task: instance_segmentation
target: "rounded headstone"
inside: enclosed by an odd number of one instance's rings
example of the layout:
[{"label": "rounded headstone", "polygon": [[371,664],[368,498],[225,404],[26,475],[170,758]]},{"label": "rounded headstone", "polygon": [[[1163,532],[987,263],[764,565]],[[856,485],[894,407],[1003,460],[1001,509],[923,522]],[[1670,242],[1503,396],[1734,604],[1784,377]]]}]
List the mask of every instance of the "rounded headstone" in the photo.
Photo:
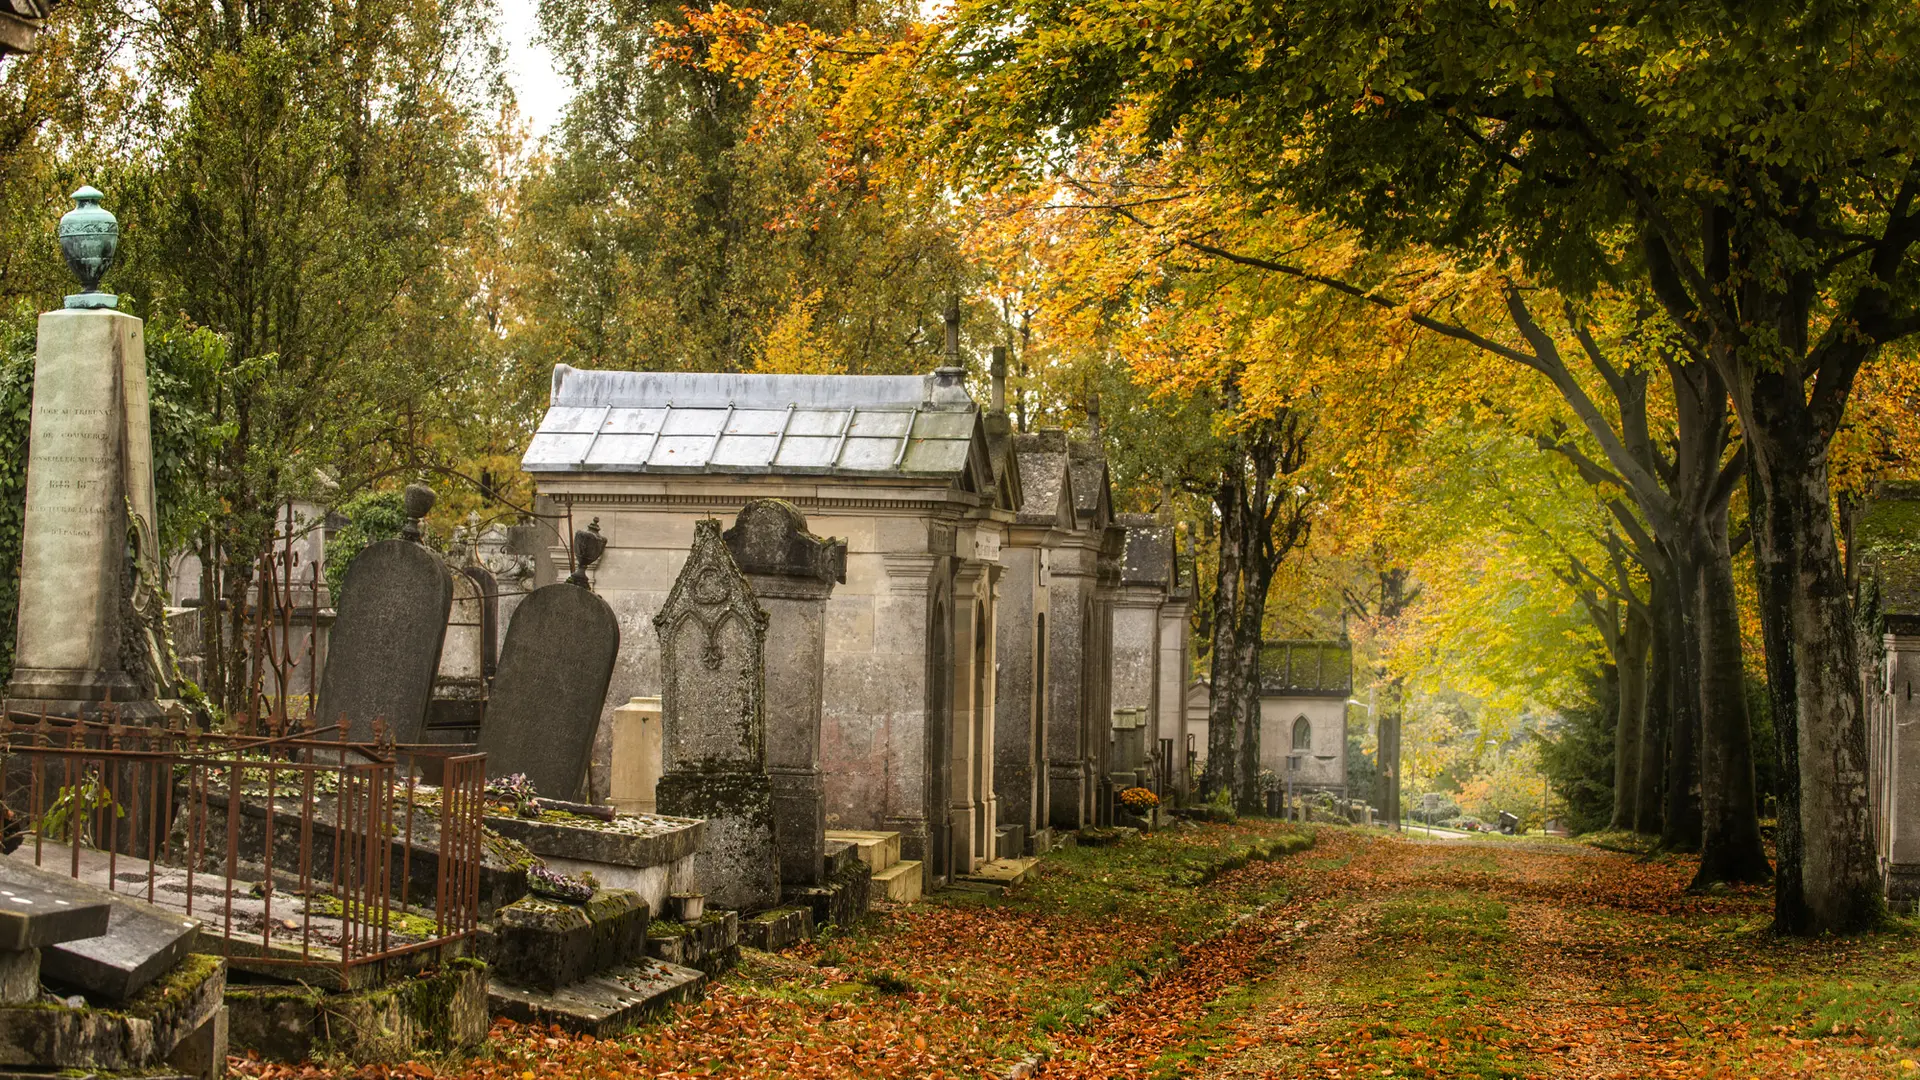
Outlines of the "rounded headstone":
[{"label": "rounded headstone", "polygon": [[328,659],[321,682],[314,721],[317,727],[344,722],[353,741],[372,741],[376,717],[384,721],[394,742],[411,743],[421,741],[453,596],[452,575],[437,554],[406,540],[388,540],[369,545],[352,560],[345,578],[340,609],[328,643]]},{"label": "rounded headstone", "polygon": [[517,608],[509,626],[482,727],[479,749],[486,754],[489,777],[525,774],[541,796],[564,800],[575,799],[583,786],[620,639],[618,621],[608,603],[584,587],[562,582],[533,591]]}]

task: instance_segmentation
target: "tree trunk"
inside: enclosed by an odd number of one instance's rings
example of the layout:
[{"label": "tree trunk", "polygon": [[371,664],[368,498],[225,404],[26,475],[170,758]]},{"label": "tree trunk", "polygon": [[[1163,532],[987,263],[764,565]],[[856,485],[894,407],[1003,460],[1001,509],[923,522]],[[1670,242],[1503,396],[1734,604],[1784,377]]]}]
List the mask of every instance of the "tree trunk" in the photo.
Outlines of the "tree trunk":
[{"label": "tree trunk", "polygon": [[1671,724],[1675,677],[1671,624],[1665,613],[1666,596],[1655,579],[1650,601],[1647,707],[1644,713],[1639,749],[1637,784],[1634,802],[1633,830],[1643,835],[1660,836],[1664,831],[1663,785],[1665,754]]},{"label": "tree trunk", "polygon": [[1401,781],[1402,679],[1397,677],[1389,683],[1379,722],[1378,749],[1379,767],[1377,808],[1391,828],[1397,831],[1401,829]]},{"label": "tree trunk", "polygon": [[1242,812],[1259,812],[1262,795],[1259,785],[1261,721],[1260,699],[1262,687],[1261,661],[1266,603],[1275,568],[1274,560],[1263,557],[1262,546],[1249,528],[1247,538],[1249,550],[1242,563],[1243,585],[1241,623],[1236,644],[1243,661],[1243,723],[1240,764],[1242,779]]},{"label": "tree trunk", "polygon": [[1774,927],[1776,933],[1796,935],[1807,933],[1812,921],[1803,892],[1797,706],[1792,648],[1783,614],[1792,606],[1794,552],[1792,535],[1774,528],[1756,466],[1750,465],[1748,476],[1750,519],[1754,545],[1755,569],[1771,711],[1778,761],[1778,787],[1775,793],[1775,844],[1776,862]]},{"label": "tree trunk", "polygon": [[1646,715],[1649,677],[1648,653],[1651,629],[1647,613],[1636,605],[1628,605],[1620,638],[1620,653],[1615,659],[1619,677],[1619,696],[1614,751],[1615,758],[1613,811],[1609,827],[1616,830],[1634,829],[1640,769],[1641,733]]},{"label": "tree trunk", "polygon": [[1725,515],[1723,511],[1690,532],[1695,539],[1689,604],[1695,624],[1698,672],[1697,691],[1701,721],[1700,764],[1702,822],[1701,861],[1693,886],[1700,887],[1716,882],[1760,882],[1772,878],[1759,830],[1749,717],[1746,708],[1744,667]]},{"label": "tree trunk", "polygon": [[1792,730],[1799,771],[1800,885],[1807,920],[1800,933],[1854,932],[1879,923],[1885,911],[1868,799],[1865,723],[1850,599],[1833,529],[1825,440],[1815,428],[1798,382],[1775,372],[1754,377],[1749,438],[1759,476],[1766,527],[1766,592],[1784,603],[1762,605],[1762,617],[1785,622],[1768,633],[1768,641],[1783,640],[1790,663],[1793,694]]},{"label": "tree trunk", "polygon": [[1669,685],[1669,719],[1665,766],[1662,845],[1674,851],[1698,851],[1700,844],[1701,823],[1695,786],[1698,776],[1699,706],[1696,690],[1699,674],[1696,666],[1695,627],[1690,625],[1684,605],[1678,602],[1680,589],[1691,579],[1691,568],[1680,559],[1673,559],[1673,579],[1663,583],[1666,602],[1664,608],[1672,659],[1673,680]]},{"label": "tree trunk", "polygon": [[1215,505],[1220,517],[1218,560],[1212,608],[1211,671],[1207,774],[1208,793],[1227,792],[1233,805],[1240,805],[1239,734],[1237,720],[1243,695],[1242,671],[1237,646],[1240,576],[1239,559],[1245,527],[1240,471],[1237,462],[1223,472],[1215,494]]}]

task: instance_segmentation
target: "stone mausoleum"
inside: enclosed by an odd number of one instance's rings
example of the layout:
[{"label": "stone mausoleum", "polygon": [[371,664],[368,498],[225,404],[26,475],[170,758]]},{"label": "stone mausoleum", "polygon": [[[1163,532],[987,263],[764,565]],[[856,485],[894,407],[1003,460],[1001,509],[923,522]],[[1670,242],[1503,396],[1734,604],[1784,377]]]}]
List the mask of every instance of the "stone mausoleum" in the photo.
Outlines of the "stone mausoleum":
[{"label": "stone mausoleum", "polygon": [[1920,690],[1920,555],[1912,554],[1913,538],[1920,533],[1920,483],[1885,483],[1857,521],[1850,547],[1860,555],[1856,605],[1863,700],[1866,714],[1869,795],[1877,850],[1888,899],[1899,907],[1920,903],[1920,739],[1915,733],[1920,711],[1915,692]]},{"label": "stone mausoleum", "polygon": [[[523,457],[543,512],[599,522],[610,544],[593,574],[595,590],[613,606],[621,626],[622,646],[601,727],[607,731],[612,705],[661,693],[660,656],[650,626],[693,543],[695,523],[710,516],[728,521],[753,497],[781,498],[803,511],[814,533],[847,542],[846,577],[826,603],[825,683],[820,749],[828,828],[898,831],[905,857],[924,860],[929,881],[940,882],[994,858],[999,818],[994,770],[998,603],[1008,532],[1020,503],[1017,481],[993,468],[985,413],[966,391],[963,369],[949,366],[926,376],[788,376],[586,371],[560,365],[554,371],[550,407]],[[596,800],[609,796],[605,737],[589,783]],[[555,545],[537,578],[567,571],[566,549]]]},{"label": "stone mausoleum", "polygon": [[1352,644],[1343,640],[1283,640],[1264,644],[1261,668],[1261,767],[1274,773],[1282,783],[1290,783],[1294,791],[1325,791],[1342,798],[1347,796],[1346,715],[1352,687]]}]

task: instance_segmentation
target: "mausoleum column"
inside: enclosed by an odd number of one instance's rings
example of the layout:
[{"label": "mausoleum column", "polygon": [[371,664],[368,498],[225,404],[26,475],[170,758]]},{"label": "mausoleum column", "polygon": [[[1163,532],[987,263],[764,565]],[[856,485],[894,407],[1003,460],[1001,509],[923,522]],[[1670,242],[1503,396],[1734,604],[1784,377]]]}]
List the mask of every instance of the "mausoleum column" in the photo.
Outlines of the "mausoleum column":
[{"label": "mausoleum column", "polygon": [[1886,674],[1886,765],[1884,776],[1885,875],[1889,900],[1920,900],[1920,695],[1920,636],[1889,634],[1884,637]]},{"label": "mausoleum column", "polygon": [[934,879],[947,872],[946,813],[948,786],[947,728],[950,707],[952,602],[948,556],[931,552],[883,552],[882,559],[888,590],[875,606],[874,631],[877,670],[885,669],[885,680],[859,689],[869,702],[864,711],[885,729],[868,733],[876,775],[864,779],[884,784],[882,828],[901,833],[903,858],[923,860]]},{"label": "mausoleum column", "polygon": [[1086,735],[1092,676],[1088,666],[1095,644],[1093,626],[1093,553],[1077,543],[1056,548],[1050,569],[1049,620],[1050,665],[1045,739],[1049,790],[1049,825],[1060,830],[1077,830],[1092,822],[1088,812],[1093,802]]},{"label": "mausoleum column", "polygon": [[1172,741],[1169,764],[1173,790],[1183,801],[1189,793],[1189,776],[1186,760],[1188,725],[1185,706],[1185,689],[1189,680],[1188,637],[1190,601],[1181,596],[1169,599],[1160,609],[1159,665],[1157,697],[1159,702],[1157,739]]},{"label": "mausoleum column", "polygon": [[990,794],[992,671],[994,647],[991,631],[992,584],[988,564],[968,559],[958,565],[954,577],[954,722],[950,738],[953,782],[950,798],[956,869],[964,873],[991,857],[993,822],[988,813]]}]

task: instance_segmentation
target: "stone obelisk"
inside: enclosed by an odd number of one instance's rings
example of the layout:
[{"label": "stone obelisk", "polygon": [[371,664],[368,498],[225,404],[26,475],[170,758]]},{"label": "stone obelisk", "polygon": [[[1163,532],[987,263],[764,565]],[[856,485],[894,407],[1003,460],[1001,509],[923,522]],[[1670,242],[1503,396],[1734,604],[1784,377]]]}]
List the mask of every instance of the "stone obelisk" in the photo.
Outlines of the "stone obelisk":
[{"label": "stone obelisk", "polygon": [[14,710],[94,717],[112,700],[124,720],[157,715],[144,637],[135,608],[143,566],[149,574],[157,561],[148,389],[142,320],[115,310],[119,297],[97,289],[117,250],[118,221],[99,205],[103,193],[83,186],[59,228],[62,253],[84,290],[66,298],[64,309],[43,313],[38,320],[14,672],[6,693]]}]

